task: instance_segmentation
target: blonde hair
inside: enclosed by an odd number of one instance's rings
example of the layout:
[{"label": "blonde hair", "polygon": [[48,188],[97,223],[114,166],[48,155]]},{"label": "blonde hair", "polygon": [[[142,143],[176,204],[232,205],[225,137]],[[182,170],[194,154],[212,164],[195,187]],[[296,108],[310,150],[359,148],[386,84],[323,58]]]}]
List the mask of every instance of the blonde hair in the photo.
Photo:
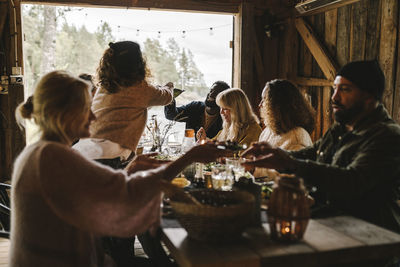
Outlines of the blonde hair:
[{"label": "blonde hair", "polygon": [[259,121],[257,117],[252,110],[251,106],[247,97],[243,90],[236,88],[232,88],[224,91],[218,94],[216,98],[216,103],[222,108],[226,108],[230,110],[231,121],[230,123],[224,120],[222,130],[218,138],[218,141],[239,141],[238,139],[241,137],[248,126],[253,123],[258,123]]},{"label": "blonde hair", "polygon": [[81,114],[90,107],[90,96],[89,89],[91,84],[77,77],[72,76],[66,72],[62,71],[53,71],[43,76],[38,83],[35,89],[33,96],[30,96],[25,102],[20,104],[16,110],[16,118],[21,127],[23,124],[23,119],[33,119],[35,123],[39,126],[43,139],[67,143],[71,142],[69,135],[70,131],[77,116]]}]

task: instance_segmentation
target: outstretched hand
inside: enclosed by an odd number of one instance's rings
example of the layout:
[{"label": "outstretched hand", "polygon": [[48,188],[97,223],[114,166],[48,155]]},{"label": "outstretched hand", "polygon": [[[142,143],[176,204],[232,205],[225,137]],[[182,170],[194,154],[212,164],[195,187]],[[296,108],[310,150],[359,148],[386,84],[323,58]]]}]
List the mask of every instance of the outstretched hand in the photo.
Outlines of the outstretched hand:
[{"label": "outstretched hand", "polygon": [[174,86],[172,82],[169,82],[164,85],[170,88],[174,88]]},{"label": "outstretched hand", "polygon": [[210,141],[200,145],[195,146],[187,152],[187,156],[190,157],[193,162],[197,162],[206,163],[214,161],[218,158],[223,157],[229,157],[233,156],[233,151],[228,150],[219,148],[217,144],[213,142]]},{"label": "outstretched hand", "polygon": [[162,160],[158,160],[153,158],[151,158],[155,156],[159,153],[154,152],[156,153],[151,153],[139,155],[126,166],[128,167],[125,168],[129,175],[130,174],[139,171],[151,169],[156,168],[163,165],[167,163],[169,163],[169,161]]},{"label": "outstretched hand", "polygon": [[197,131],[196,136],[197,140],[198,140],[197,142],[204,140],[208,139],[207,138],[205,129],[202,127]]},{"label": "outstretched hand", "polygon": [[272,148],[269,144],[264,142],[265,143],[258,143],[254,144],[248,149],[244,152],[242,156],[253,156],[253,157],[245,161],[242,165],[248,168],[255,167],[259,167],[273,169],[278,170],[288,170],[286,169],[294,170],[296,166],[297,161],[292,157],[285,151],[279,148]]},{"label": "outstretched hand", "polygon": [[270,154],[273,149],[272,146],[267,142],[257,142],[259,143],[254,143],[247,149],[243,152],[241,156],[244,157],[257,157],[268,154],[269,152]]}]

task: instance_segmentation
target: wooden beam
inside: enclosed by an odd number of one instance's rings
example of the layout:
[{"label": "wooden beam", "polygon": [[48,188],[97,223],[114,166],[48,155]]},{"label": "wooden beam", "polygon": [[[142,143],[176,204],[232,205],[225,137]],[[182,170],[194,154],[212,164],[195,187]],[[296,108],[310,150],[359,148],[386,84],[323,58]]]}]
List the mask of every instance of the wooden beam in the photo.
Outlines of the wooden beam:
[{"label": "wooden beam", "polygon": [[[264,67],[263,60],[258,41],[255,29],[255,27],[253,27],[252,30],[252,36],[254,44],[254,61],[256,69],[259,86],[260,88],[266,81],[265,82],[264,71],[265,73]],[[257,92],[259,91],[259,88],[254,88],[254,91]]]},{"label": "wooden beam", "polygon": [[111,7],[147,9],[166,10],[173,10],[205,12],[228,13],[234,14],[239,12],[239,6],[242,1],[241,0],[209,1],[183,0],[173,0],[175,1],[167,0],[95,0],[97,1],[89,0],[39,0],[29,0],[21,2],[29,4],[43,4],[60,5],[75,6],[98,7]]},{"label": "wooden beam", "polygon": [[0,40],[3,35],[3,31],[7,16],[8,10],[8,6],[7,2],[0,2]]},{"label": "wooden beam", "polygon": [[240,6],[241,27],[239,40],[240,44],[240,88],[245,92],[254,108],[255,104],[255,92],[253,87],[254,83],[254,64],[253,66],[254,58],[254,38],[252,38],[254,25],[254,5],[251,3],[243,2]]},{"label": "wooden beam", "polygon": [[397,32],[393,29],[397,29],[398,7],[398,0],[381,0],[382,9],[381,26],[381,31],[379,53],[379,61],[386,78],[385,83],[385,89],[383,98],[383,102],[390,115],[393,115],[393,110],[394,90],[393,90],[395,75],[395,62],[396,46]]},{"label": "wooden beam", "polygon": [[315,36],[313,32],[311,27],[301,18],[296,18],[296,22],[295,24],[298,31],[307,46],[320,67],[326,78],[333,81],[337,71],[337,66],[334,62],[329,55],[327,51],[318,40]]},{"label": "wooden beam", "polygon": [[304,86],[332,86],[332,81],[325,79],[318,78],[302,77],[297,77],[293,80],[297,85]]},{"label": "wooden beam", "polygon": [[[309,7],[316,6],[320,1],[320,3],[324,1],[319,0],[309,0],[307,1],[306,1],[296,5],[295,7],[298,13],[300,13],[300,16],[304,16],[313,15],[329,11],[329,10],[336,9],[340,7],[360,1],[361,0],[331,0],[331,2],[327,4],[324,4],[318,7],[312,8]],[[303,12],[299,11],[301,10],[306,10]]]},{"label": "wooden beam", "polygon": [[[394,102],[393,111],[393,119],[398,123],[400,123],[400,44],[400,26],[397,27],[398,31],[397,44],[398,42],[397,49],[397,56],[396,65],[397,73],[395,78],[394,93],[394,99],[393,104]],[[398,25],[400,25],[400,14],[398,14]],[[400,206],[400,199],[398,202]]]}]

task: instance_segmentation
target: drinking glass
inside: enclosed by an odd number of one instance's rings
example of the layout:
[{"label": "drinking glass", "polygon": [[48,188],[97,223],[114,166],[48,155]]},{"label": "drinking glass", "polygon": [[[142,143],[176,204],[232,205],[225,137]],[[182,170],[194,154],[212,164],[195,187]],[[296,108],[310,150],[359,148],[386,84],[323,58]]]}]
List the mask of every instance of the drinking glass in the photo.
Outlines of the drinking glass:
[{"label": "drinking glass", "polygon": [[217,190],[228,191],[232,189],[232,188],[234,177],[232,174],[231,170],[226,168],[226,166],[222,165],[217,165],[212,167],[211,180],[212,178],[212,187]]},{"label": "drinking glass", "polygon": [[234,177],[235,181],[238,181],[240,177],[245,175],[245,170],[243,166],[241,165],[242,161],[242,158],[240,158],[234,157],[236,158],[230,157],[232,158],[226,158],[225,160],[226,168],[231,170],[231,172]]}]

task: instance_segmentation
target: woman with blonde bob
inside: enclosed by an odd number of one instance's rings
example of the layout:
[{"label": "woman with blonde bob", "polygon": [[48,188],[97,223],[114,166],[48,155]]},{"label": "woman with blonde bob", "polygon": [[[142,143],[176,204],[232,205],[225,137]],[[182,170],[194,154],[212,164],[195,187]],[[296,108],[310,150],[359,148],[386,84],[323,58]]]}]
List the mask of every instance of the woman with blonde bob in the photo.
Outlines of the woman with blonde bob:
[{"label": "woman with blonde bob", "polygon": [[[231,141],[239,143],[241,145],[249,145],[253,142],[257,141],[262,129],[259,125],[259,120],[252,110],[248,99],[243,90],[236,88],[230,88],[218,94],[216,100],[217,105],[220,107],[220,113],[223,120],[222,130],[212,139],[218,141]],[[199,129],[198,139],[204,139],[204,134]]]},{"label": "woman with blonde bob", "polygon": [[97,237],[107,235],[125,237],[137,234],[157,225],[159,221],[159,211],[163,181],[169,181],[182,169],[193,162],[205,162],[214,160],[225,153],[212,144],[196,146],[174,162],[165,164],[145,156],[138,157],[124,170],[116,170],[87,159],[70,147],[73,140],[90,136],[89,125],[95,118],[90,108],[91,104],[90,85],[82,79],[74,77],[63,71],[55,71],[45,75],[39,82],[32,97],[17,108],[17,119],[33,119],[40,129],[41,137],[39,141],[26,147],[17,158],[14,164],[12,179],[12,198],[10,266],[61,266],[66,267],[115,266],[114,262],[98,249]]}]

